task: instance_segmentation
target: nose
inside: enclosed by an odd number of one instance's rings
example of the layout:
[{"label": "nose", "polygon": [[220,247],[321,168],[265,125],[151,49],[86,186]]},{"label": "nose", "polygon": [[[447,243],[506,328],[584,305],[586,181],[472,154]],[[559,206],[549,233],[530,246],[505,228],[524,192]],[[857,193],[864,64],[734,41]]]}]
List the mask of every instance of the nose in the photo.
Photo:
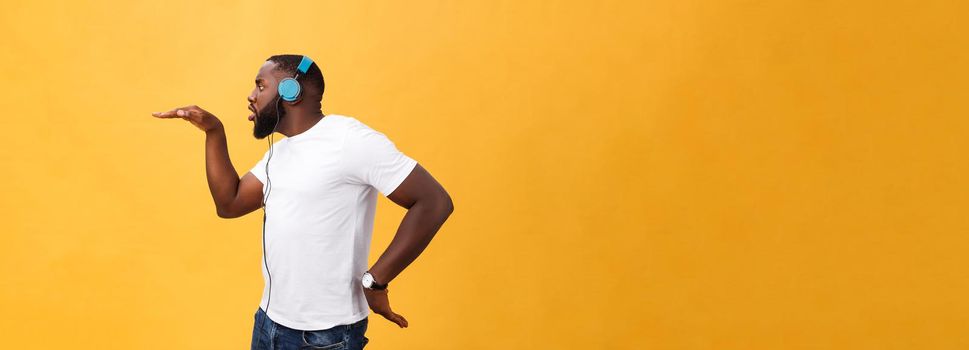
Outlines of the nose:
[{"label": "nose", "polygon": [[253,104],[255,103],[255,99],[254,94],[256,93],[252,93],[247,97],[247,101],[251,104]]}]

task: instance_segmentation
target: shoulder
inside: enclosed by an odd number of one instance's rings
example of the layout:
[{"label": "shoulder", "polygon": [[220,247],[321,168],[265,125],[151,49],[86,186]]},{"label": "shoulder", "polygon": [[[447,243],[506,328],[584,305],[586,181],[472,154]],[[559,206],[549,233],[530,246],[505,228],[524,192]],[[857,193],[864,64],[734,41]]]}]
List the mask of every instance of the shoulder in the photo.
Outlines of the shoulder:
[{"label": "shoulder", "polygon": [[358,133],[365,130],[368,127],[357,119],[355,117],[337,114],[327,114],[325,118],[328,118],[330,123],[329,127],[340,132],[347,134],[351,134]]},{"label": "shoulder", "polygon": [[341,115],[335,115],[345,131],[346,138],[350,141],[363,142],[377,138],[386,138],[386,135],[360,120],[354,117]]},{"label": "shoulder", "polygon": [[348,129],[353,130],[362,130],[371,129],[369,126],[357,118],[352,116],[340,115],[336,114],[332,114],[327,116],[329,117],[331,116],[337,118],[334,120],[339,122]]}]

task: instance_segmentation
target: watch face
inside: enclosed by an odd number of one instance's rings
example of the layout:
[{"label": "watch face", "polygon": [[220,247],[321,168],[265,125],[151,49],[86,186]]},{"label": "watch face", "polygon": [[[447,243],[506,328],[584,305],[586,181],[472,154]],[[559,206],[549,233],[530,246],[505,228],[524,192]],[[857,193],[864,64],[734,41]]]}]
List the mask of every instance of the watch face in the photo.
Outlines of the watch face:
[{"label": "watch face", "polygon": [[364,275],[362,281],[364,287],[369,288],[371,287],[374,281],[372,277],[369,273],[365,274]]}]

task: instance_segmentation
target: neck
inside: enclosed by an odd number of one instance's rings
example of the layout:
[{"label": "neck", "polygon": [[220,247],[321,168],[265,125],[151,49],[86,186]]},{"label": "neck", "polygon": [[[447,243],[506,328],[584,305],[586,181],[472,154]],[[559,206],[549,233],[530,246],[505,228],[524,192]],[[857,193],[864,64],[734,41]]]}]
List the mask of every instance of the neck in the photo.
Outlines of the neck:
[{"label": "neck", "polygon": [[282,119],[276,131],[288,137],[291,137],[302,133],[311,128],[325,116],[321,111],[306,112],[302,111],[292,110],[287,112],[287,115]]}]

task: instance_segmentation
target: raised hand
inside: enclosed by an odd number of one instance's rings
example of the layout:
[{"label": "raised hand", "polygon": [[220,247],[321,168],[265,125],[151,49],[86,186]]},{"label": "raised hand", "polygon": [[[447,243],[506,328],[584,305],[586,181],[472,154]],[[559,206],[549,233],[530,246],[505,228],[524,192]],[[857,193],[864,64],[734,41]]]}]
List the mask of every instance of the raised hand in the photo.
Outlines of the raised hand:
[{"label": "raised hand", "polygon": [[217,117],[195,105],[191,105],[164,112],[152,112],[153,117],[168,119],[173,118],[181,118],[190,122],[201,130],[207,133],[217,130],[223,127],[222,123]]}]

